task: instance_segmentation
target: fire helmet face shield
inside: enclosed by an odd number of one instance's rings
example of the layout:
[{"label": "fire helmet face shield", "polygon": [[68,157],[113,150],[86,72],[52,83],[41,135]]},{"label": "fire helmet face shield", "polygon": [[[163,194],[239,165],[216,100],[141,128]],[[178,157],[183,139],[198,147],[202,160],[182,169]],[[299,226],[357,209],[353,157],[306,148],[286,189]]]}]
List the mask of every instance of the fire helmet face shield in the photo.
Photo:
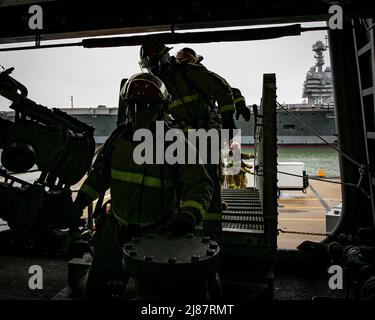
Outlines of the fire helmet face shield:
[{"label": "fire helmet face shield", "polygon": [[151,124],[158,120],[162,120],[164,117],[165,106],[167,105],[167,91],[162,81],[153,75],[148,73],[139,73],[128,79],[121,91],[121,99],[125,100],[126,104],[126,113],[125,118],[126,123],[131,124],[134,129],[145,128],[149,128]]},{"label": "fire helmet face shield", "polygon": [[145,43],[141,46],[140,53],[140,59],[139,63],[140,67],[146,69],[152,73],[158,73],[163,65],[167,64],[170,60],[169,50],[173,48],[168,47],[156,40],[150,40]]}]

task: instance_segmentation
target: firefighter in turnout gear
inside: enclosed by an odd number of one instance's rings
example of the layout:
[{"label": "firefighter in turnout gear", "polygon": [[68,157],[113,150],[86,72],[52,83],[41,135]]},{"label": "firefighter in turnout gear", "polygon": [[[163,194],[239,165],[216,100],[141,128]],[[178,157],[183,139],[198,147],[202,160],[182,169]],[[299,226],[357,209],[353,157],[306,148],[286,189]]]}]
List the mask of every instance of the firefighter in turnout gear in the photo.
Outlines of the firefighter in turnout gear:
[{"label": "firefighter in turnout gear", "polygon": [[123,86],[120,96],[127,103],[125,122],[116,129],[100,151],[87,178],[80,189],[74,204],[74,219],[78,219],[85,207],[109,189],[111,196],[111,202],[109,214],[103,214],[101,222],[97,227],[93,240],[95,251],[92,266],[89,273],[86,289],[86,299],[107,298],[111,296],[111,285],[115,284],[124,290],[128,279],[122,267],[122,248],[125,242],[146,232],[170,232],[174,234],[186,234],[195,230],[195,226],[201,222],[211,201],[212,193],[212,182],[203,165],[199,164],[154,164],[157,162],[139,164],[134,161],[134,149],[141,143],[133,140],[133,135],[136,129],[147,129],[154,133],[156,121],[163,121],[165,117],[166,100],[162,82],[154,76],[148,73],[141,73],[133,76]]},{"label": "firefighter in turnout gear", "polygon": [[[251,170],[252,166],[244,162],[243,160],[253,159],[255,155],[240,152],[241,158],[239,163],[235,163],[231,162],[227,163],[227,168],[231,168],[235,166],[240,167],[239,173],[235,174],[228,174],[225,176],[227,188],[232,189],[243,189],[247,187],[247,182],[246,173],[252,174]],[[232,156],[232,153],[236,150],[240,150],[240,144],[235,141],[230,146],[229,156]]]},{"label": "firefighter in turnout gear", "polygon": [[[236,114],[234,115],[238,121],[241,114],[247,122],[250,121],[251,115],[250,110],[247,108],[245,99],[242,94],[240,90],[232,87],[232,92],[235,104]],[[191,48],[185,47],[177,52],[176,57],[176,63],[184,63],[199,64],[203,66],[200,62],[203,60],[203,56],[199,55]]]},{"label": "firefighter in turnout gear", "polygon": [[[187,63],[177,63],[175,57],[170,57],[169,52],[170,48],[161,43],[156,39],[143,43],[140,52],[140,66],[161,79],[165,84],[172,99],[168,111],[173,120],[176,127],[180,128],[187,133],[189,129],[230,129],[231,133],[235,126],[233,116],[235,110],[234,101],[231,88],[227,82],[221,77],[214,73],[206,69],[203,65]],[[221,200],[220,165],[212,163],[208,156],[208,162],[206,169],[210,176],[214,184],[213,198],[204,222],[204,229],[207,234],[219,234],[221,230]],[[211,155],[211,148],[210,144],[206,150],[199,150],[200,153],[207,152],[207,155]],[[221,150],[213,150],[219,154]]]},{"label": "firefighter in turnout gear", "polygon": [[[234,100],[236,113],[235,114],[236,121],[237,119],[238,121],[241,114],[245,121],[250,121],[251,115],[250,110],[246,106],[245,98],[243,96],[240,89],[231,87]],[[203,57],[204,56],[198,55],[192,48],[186,47],[177,52],[176,57],[176,62],[179,64],[187,64],[185,63],[194,64],[198,64],[204,67],[202,63]],[[230,188],[234,188],[236,185],[236,183],[232,181],[237,181],[237,185],[247,185],[246,179],[245,172],[244,172],[246,164],[242,162],[241,166],[241,170],[240,174],[234,175],[230,175],[223,177],[221,171],[221,182],[227,181],[227,185],[230,185]],[[223,200],[222,205],[223,210],[227,208],[227,205]]]}]

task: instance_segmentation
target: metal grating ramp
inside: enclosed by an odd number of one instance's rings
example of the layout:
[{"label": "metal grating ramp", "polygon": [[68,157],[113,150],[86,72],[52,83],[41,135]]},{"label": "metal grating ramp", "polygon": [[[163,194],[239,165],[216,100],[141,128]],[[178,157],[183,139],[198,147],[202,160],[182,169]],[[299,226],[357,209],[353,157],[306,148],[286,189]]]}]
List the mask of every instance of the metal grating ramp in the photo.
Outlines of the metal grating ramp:
[{"label": "metal grating ramp", "polygon": [[250,188],[246,189],[223,189],[222,196],[223,200],[227,203],[228,208],[222,212],[222,229],[220,245],[224,254],[240,257],[256,258],[264,255],[265,238],[264,229],[264,219],[258,190]]},{"label": "metal grating ramp", "polygon": [[252,189],[224,189],[222,197],[229,207],[222,212],[222,222],[223,232],[232,231],[238,231],[254,233],[264,233],[264,223],[258,190]]}]

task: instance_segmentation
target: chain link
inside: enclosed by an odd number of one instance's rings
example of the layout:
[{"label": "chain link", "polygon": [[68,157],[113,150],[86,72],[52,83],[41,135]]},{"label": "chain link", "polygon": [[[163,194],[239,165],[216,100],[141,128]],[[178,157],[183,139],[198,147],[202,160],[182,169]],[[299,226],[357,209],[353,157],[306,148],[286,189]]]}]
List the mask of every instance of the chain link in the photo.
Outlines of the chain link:
[{"label": "chain link", "polygon": [[281,229],[277,229],[279,235],[280,233],[295,234],[303,235],[320,236],[327,236],[330,234],[326,233],[320,233],[308,232],[292,231],[286,231]]}]

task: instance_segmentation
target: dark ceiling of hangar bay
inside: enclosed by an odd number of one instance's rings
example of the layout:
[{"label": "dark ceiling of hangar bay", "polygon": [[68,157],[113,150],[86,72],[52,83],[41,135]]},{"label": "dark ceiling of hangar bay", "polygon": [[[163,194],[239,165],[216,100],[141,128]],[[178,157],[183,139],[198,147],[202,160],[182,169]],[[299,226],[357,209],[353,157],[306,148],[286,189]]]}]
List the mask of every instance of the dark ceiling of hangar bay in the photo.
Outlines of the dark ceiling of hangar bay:
[{"label": "dark ceiling of hangar bay", "polygon": [[[42,39],[53,39],[73,37],[84,37],[98,35],[171,30],[172,25],[176,30],[236,25],[276,23],[320,20],[328,17],[329,0],[234,0],[230,1],[200,0],[148,1],[150,0],[114,1],[107,0],[98,2],[86,1],[59,0],[40,3],[43,10],[43,29],[40,33]],[[31,41],[35,36],[35,30],[29,30],[28,21],[31,15],[27,12],[31,4],[26,4],[14,6],[1,6],[0,0],[0,43],[18,42],[26,40]],[[343,0],[344,15],[348,16],[352,14],[375,12],[375,1]],[[39,3],[37,0],[32,3]]]}]

